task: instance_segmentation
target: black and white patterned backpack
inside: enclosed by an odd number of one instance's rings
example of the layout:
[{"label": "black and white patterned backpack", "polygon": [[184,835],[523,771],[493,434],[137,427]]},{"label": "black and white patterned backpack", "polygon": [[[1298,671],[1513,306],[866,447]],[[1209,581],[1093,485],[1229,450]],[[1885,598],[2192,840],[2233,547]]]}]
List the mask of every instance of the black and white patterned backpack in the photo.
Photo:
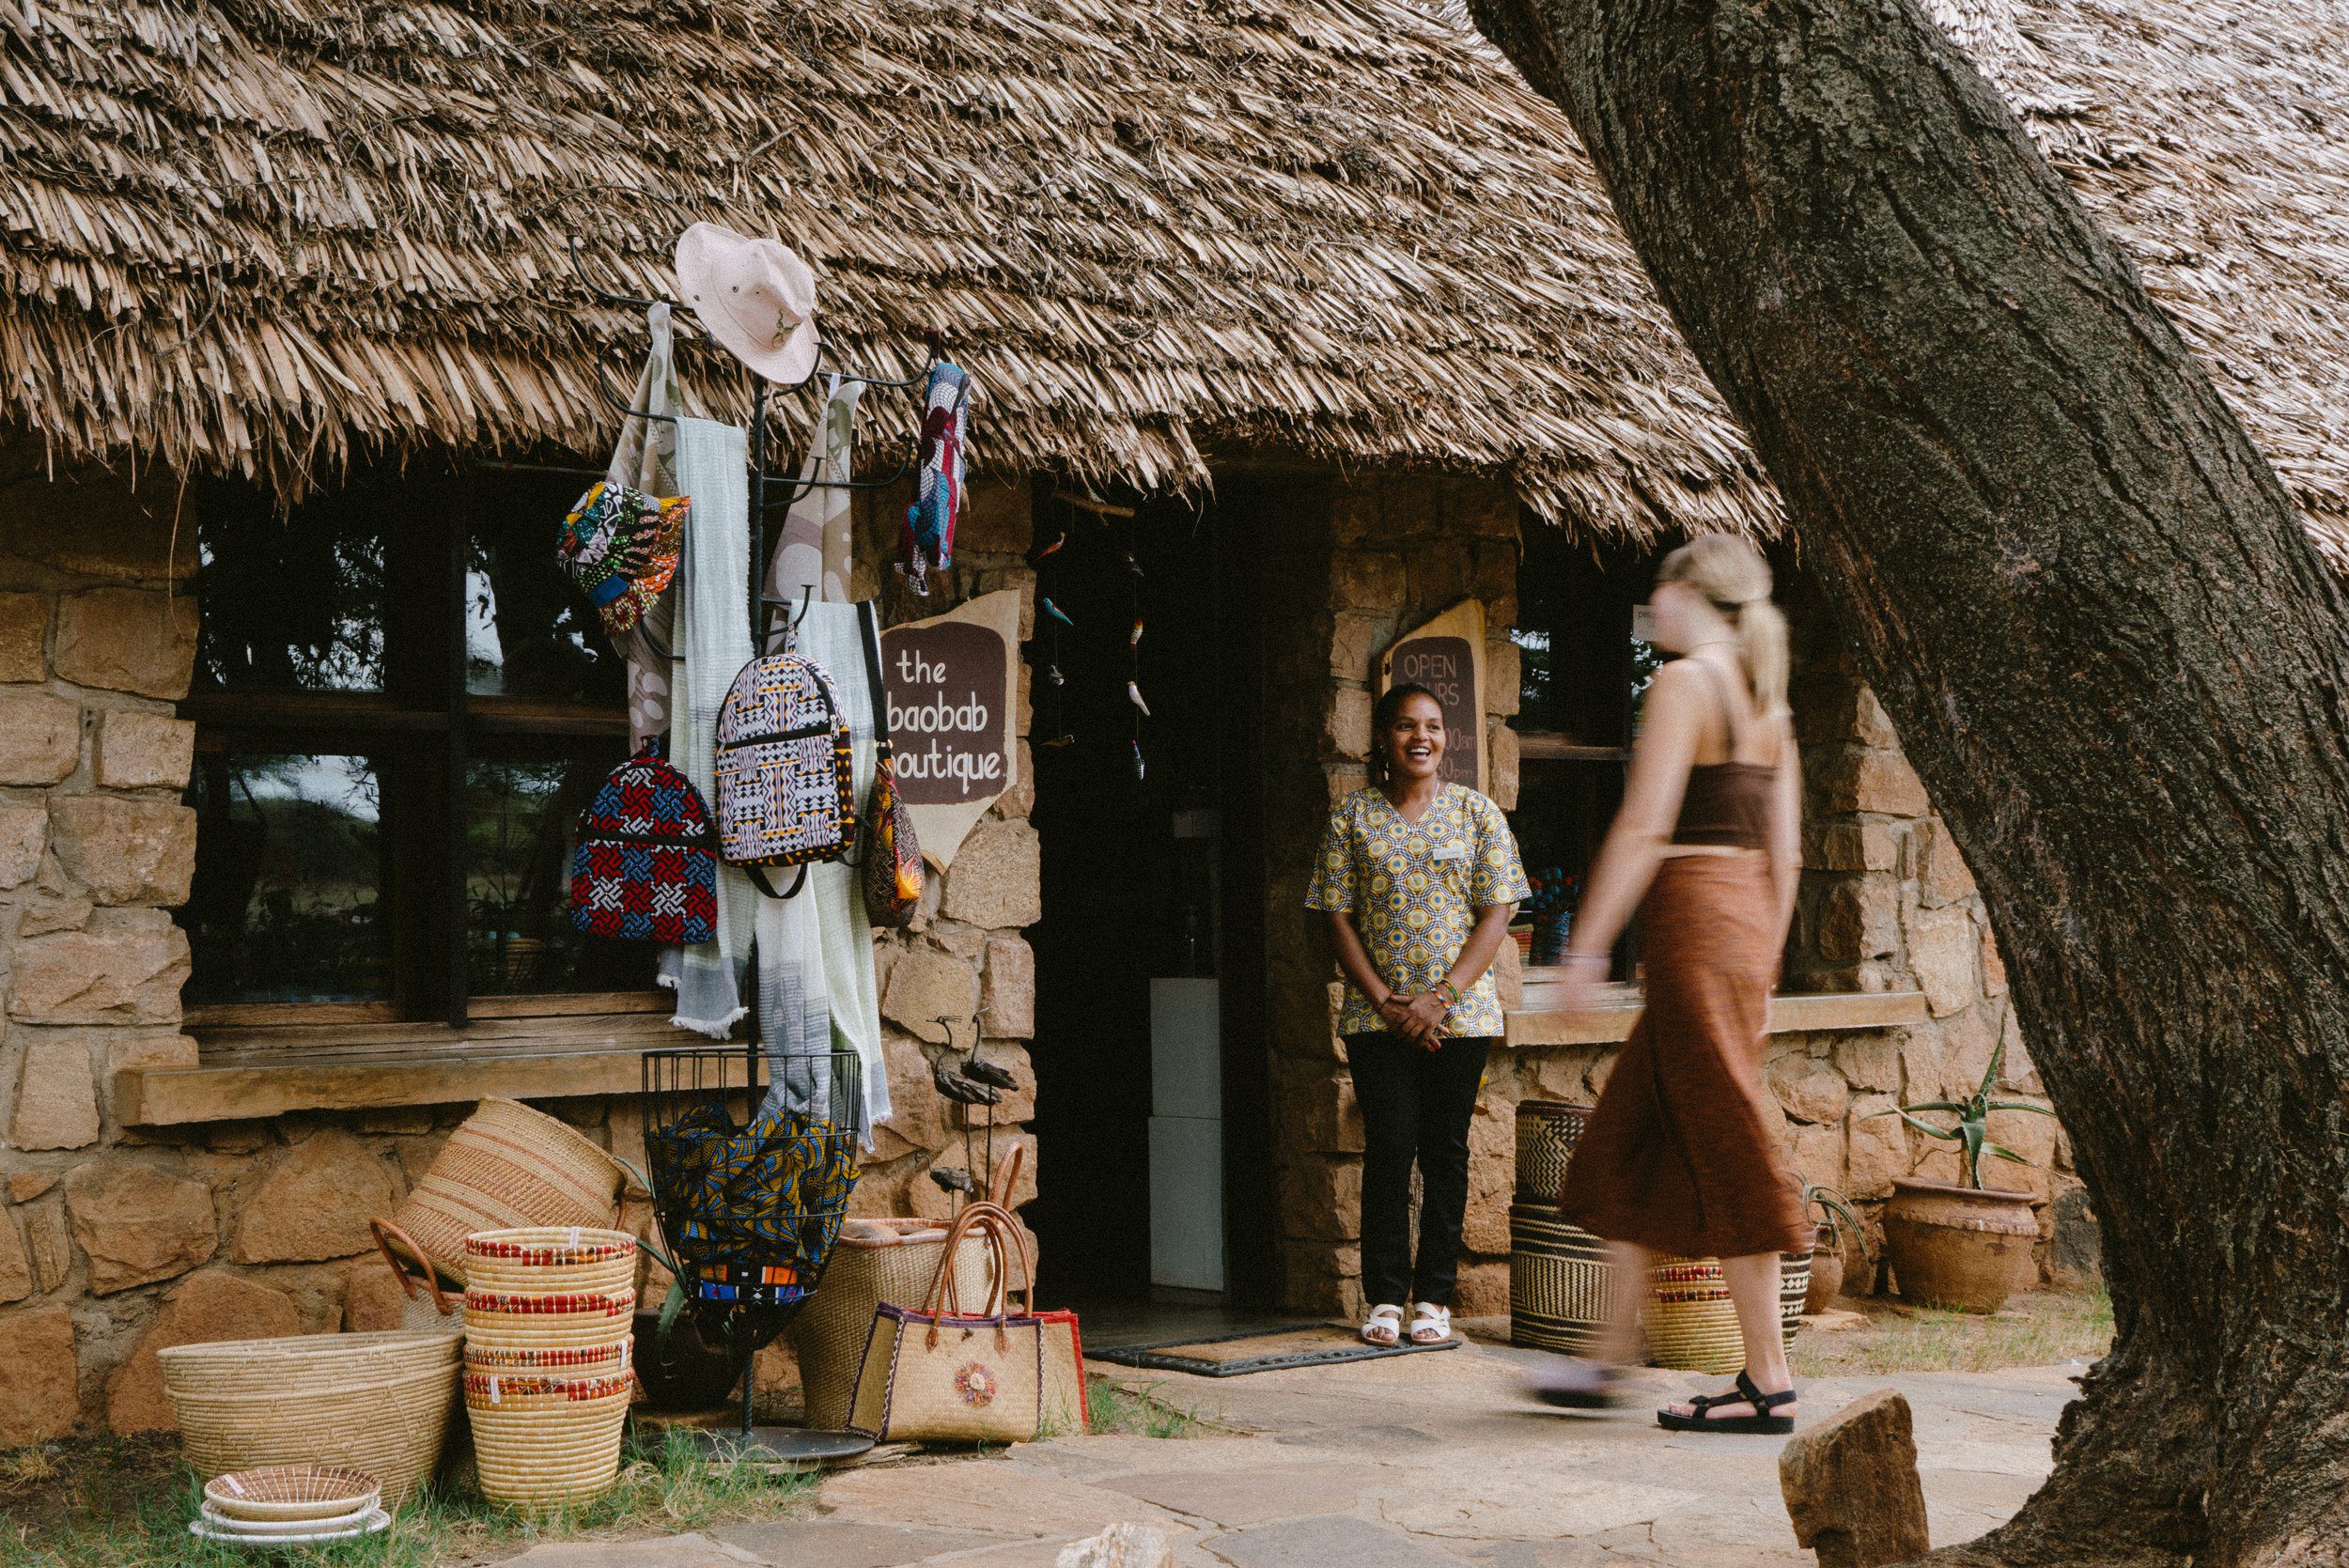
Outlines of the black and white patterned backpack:
[{"label": "black and white patterned backpack", "polygon": [[[825,671],[813,660],[789,650],[755,658],[737,675],[720,710],[714,737],[715,807],[723,858],[744,868],[767,895],[789,897],[799,891],[808,863],[842,860],[848,854],[856,829],[849,721]],[[802,867],[789,892],[777,895],[761,868],[790,865]]]}]

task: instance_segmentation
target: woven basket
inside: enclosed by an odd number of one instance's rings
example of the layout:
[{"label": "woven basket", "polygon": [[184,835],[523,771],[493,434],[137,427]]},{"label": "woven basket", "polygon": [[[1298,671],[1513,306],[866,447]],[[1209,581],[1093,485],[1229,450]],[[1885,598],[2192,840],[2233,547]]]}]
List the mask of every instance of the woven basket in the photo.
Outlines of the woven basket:
[{"label": "woven basket", "polygon": [[1516,1114],[1515,1197],[1523,1203],[1557,1204],[1573,1154],[1593,1111],[1590,1107],[1550,1100],[1526,1100],[1518,1103]]},{"label": "woven basket", "polygon": [[462,1362],[467,1373],[478,1371],[505,1375],[557,1375],[574,1377],[611,1375],[628,1372],[633,1364],[633,1336],[606,1344],[574,1347],[510,1347],[468,1342]]},{"label": "woven basket", "polygon": [[[1647,1332],[1651,1359],[1660,1367],[1708,1373],[1735,1373],[1746,1366],[1742,1337],[1718,1259],[1658,1259],[1650,1268]],[[1797,1328],[1809,1281],[1809,1254],[1781,1254],[1779,1312],[1783,1341],[1790,1346]]]},{"label": "woven basket", "polygon": [[1532,1201],[1521,1198],[1510,1207],[1511,1255],[1510,1334],[1511,1343],[1581,1356],[1594,1354],[1603,1340],[1613,1277],[1601,1239],[1559,1219],[1554,1200]]},{"label": "woven basket", "polygon": [[304,1465],[269,1467],[220,1475],[208,1482],[203,1489],[207,1510],[222,1517],[268,1524],[303,1522],[365,1513],[381,1503],[381,1487],[373,1476],[348,1467]]},{"label": "woven basket", "polygon": [[631,1340],[636,1296],[632,1288],[604,1292],[555,1293],[502,1293],[469,1288],[466,1293],[466,1338],[469,1345],[500,1350],[583,1350],[606,1346]]},{"label": "woven basket", "polygon": [[164,1385],[179,1426],[186,1458],[206,1478],[264,1466],[315,1464],[345,1467],[372,1476],[380,1483],[384,1506],[393,1509],[437,1467],[457,1395],[459,1341],[452,1334],[391,1331],[180,1345],[159,1351]]},{"label": "woven basket", "polygon": [[464,1395],[473,1436],[478,1484],[486,1497],[503,1503],[541,1506],[590,1500],[611,1488],[616,1476],[623,1435],[633,1386],[630,1376],[571,1379],[528,1377],[492,1382],[487,1374],[468,1373]]},{"label": "woven basket", "polygon": [[473,1233],[540,1226],[611,1228],[616,1219],[623,1172],[605,1151],[564,1123],[508,1099],[485,1099],[450,1138],[394,1218],[447,1277],[465,1281],[464,1241]]},{"label": "woven basket", "polygon": [[633,1288],[639,1269],[638,1249],[635,1237],[622,1231],[578,1227],[532,1227],[474,1233],[464,1242],[465,1282],[472,1288],[506,1292],[601,1292]]},{"label": "woven basket", "polygon": [[[792,1329],[802,1382],[805,1424],[809,1429],[833,1431],[843,1429],[877,1307],[883,1302],[914,1309],[924,1302],[941,1256],[947,1230],[941,1222],[915,1219],[849,1220],[842,1229],[819,1289],[809,1296]],[[957,1291],[962,1300],[985,1299],[993,1288],[985,1239],[972,1234],[964,1239],[957,1265]]]}]

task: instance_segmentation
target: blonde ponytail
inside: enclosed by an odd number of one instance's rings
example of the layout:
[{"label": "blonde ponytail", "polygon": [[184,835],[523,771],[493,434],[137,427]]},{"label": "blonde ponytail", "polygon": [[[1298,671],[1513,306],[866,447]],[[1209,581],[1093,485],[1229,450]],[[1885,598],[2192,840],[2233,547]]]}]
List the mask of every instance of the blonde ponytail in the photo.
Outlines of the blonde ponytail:
[{"label": "blonde ponytail", "polygon": [[1740,661],[1757,713],[1767,719],[1786,712],[1790,660],[1787,621],[1770,598],[1773,580],[1767,561],[1751,542],[1736,535],[1702,535],[1669,554],[1658,567],[1657,583],[1683,582],[1704,594],[1736,631]]}]

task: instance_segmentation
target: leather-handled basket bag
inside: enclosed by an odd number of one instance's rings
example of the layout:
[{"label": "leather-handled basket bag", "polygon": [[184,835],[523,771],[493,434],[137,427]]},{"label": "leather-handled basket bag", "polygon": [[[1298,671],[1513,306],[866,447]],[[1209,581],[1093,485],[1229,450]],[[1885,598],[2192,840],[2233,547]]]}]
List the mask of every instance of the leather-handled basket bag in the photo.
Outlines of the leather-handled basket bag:
[{"label": "leather-handled basket bag", "polygon": [[[1047,1365],[1056,1346],[1074,1346],[1070,1326],[1006,1309],[1013,1251],[1020,1255],[1022,1279],[1029,1276],[1024,1240],[1010,1212],[988,1201],[966,1204],[950,1228],[926,1304],[918,1311],[886,1303],[877,1306],[851,1403],[848,1430],[882,1440],[1026,1442],[1047,1430],[1050,1390],[1066,1374]],[[974,1229],[985,1236],[993,1263],[988,1298],[975,1313],[963,1312],[953,1263],[964,1234]]]}]

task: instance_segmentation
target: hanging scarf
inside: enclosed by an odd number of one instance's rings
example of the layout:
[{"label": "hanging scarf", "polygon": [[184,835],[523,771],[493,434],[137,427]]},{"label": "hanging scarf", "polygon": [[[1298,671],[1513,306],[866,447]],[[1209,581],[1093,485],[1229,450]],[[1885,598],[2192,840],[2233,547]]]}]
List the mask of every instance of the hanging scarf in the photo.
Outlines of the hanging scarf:
[{"label": "hanging scarf", "polygon": [[780,604],[797,605],[804,590],[813,586],[817,599],[847,602],[850,574],[851,492],[841,485],[853,477],[853,421],[864,384],[831,377],[825,405],[801,474],[801,494],[791,504],[773,552],[767,591]]},{"label": "hanging scarf", "polygon": [[907,582],[914,594],[926,597],[928,572],[951,568],[955,527],[964,502],[965,451],[971,381],[961,367],[941,359],[931,366],[924,399],[924,417],[919,444],[920,471],[916,502],[910,507],[903,539]]},{"label": "hanging scarf", "polygon": [[[672,703],[670,759],[708,800],[714,800],[714,734],[718,714],[732,681],[754,654],[744,594],[750,568],[746,431],[696,417],[678,419],[677,427],[677,487],[691,498],[674,647],[683,663]],[[740,868],[722,864],[717,886],[717,938],[714,942],[664,950],[658,978],[678,993],[673,1023],[723,1040],[748,1009],[741,999],[758,894]]]}]

